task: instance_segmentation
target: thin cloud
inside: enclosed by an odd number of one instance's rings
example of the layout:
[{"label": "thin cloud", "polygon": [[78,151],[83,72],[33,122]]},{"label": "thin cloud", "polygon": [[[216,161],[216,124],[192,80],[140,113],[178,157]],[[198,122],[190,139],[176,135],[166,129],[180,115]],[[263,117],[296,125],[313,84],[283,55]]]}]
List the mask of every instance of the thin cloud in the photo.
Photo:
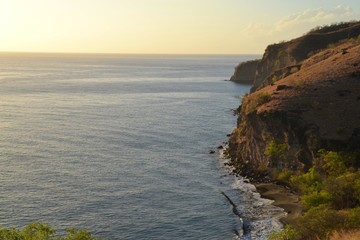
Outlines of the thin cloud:
[{"label": "thin cloud", "polygon": [[321,8],[315,9],[308,9],[302,12],[296,13],[285,17],[277,23],[271,24],[256,24],[250,23],[243,31],[243,33],[248,36],[252,36],[253,38],[260,37],[275,38],[286,39],[300,35],[314,27],[321,25],[328,24],[336,22],[352,20],[353,14],[354,16],[352,9],[348,6],[344,6],[340,5],[332,9],[325,9]]},{"label": "thin cloud", "polygon": [[328,24],[333,22],[331,21],[336,21],[349,20],[353,13],[350,7],[346,6],[339,5],[335,9],[327,10],[321,8],[317,9],[308,9],[301,13],[294,14],[287,17],[277,23],[275,27],[275,31],[279,32],[280,31],[284,31],[290,28],[306,25],[312,24],[314,28],[316,24],[317,25]]}]

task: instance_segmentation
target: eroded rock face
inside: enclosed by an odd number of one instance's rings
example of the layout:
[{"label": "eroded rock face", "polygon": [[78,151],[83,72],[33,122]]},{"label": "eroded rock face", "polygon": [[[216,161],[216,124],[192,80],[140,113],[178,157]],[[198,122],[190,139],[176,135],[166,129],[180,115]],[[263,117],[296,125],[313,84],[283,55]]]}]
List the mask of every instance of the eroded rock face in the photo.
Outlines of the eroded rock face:
[{"label": "eroded rock face", "polygon": [[245,84],[253,84],[255,77],[255,76],[257,65],[260,60],[252,60],[254,61],[249,61],[241,63],[236,67],[234,73],[230,79],[232,81]]},{"label": "eroded rock face", "polygon": [[[232,134],[229,140],[229,153],[232,159],[232,164],[236,167],[237,173],[246,176],[255,180],[265,180],[267,175],[271,175],[272,169],[287,169],[295,171],[309,168],[312,163],[312,152],[318,148],[316,141],[318,139],[316,127],[307,124],[303,119],[299,118],[296,112],[287,112],[282,110],[267,112],[258,112],[255,110],[247,113],[244,110],[241,114],[241,118],[239,126]],[[279,150],[279,153],[272,153],[266,154],[267,150],[272,143],[278,146],[283,146],[283,150]]]},{"label": "eroded rock face", "polygon": [[319,149],[338,151],[348,151],[353,152],[360,151],[360,40],[352,40],[335,47],[325,50],[305,60],[298,71],[268,86],[262,88],[250,94],[243,99],[237,127],[230,136],[229,143],[229,153],[232,165],[236,167],[236,172],[257,180],[267,180],[266,176],[271,176],[272,172],[288,170],[297,171],[304,171],[313,165],[314,158]]},{"label": "eroded rock face", "polygon": [[268,77],[274,72],[291,65],[294,65],[298,63],[288,50],[290,42],[286,42],[282,43],[269,45],[266,49],[262,59],[258,64],[254,81],[253,86],[251,90],[253,92],[260,87],[264,80]]}]

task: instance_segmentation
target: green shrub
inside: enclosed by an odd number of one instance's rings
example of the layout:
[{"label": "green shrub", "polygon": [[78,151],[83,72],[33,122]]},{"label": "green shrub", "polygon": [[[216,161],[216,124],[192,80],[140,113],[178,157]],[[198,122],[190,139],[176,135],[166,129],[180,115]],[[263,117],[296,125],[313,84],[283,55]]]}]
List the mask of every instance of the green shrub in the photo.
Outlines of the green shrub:
[{"label": "green shrub", "polygon": [[321,205],[311,209],[305,213],[303,217],[301,218],[299,227],[300,227],[303,240],[304,239],[312,239],[316,236],[320,239],[327,239],[333,231],[350,230],[360,229],[360,208],[356,208],[354,209],[337,211],[332,209],[325,205]]},{"label": "green shrub", "polygon": [[[354,192],[354,194],[360,204],[360,177],[356,179],[353,184]],[[359,171],[357,174],[360,175]]]},{"label": "green shrub", "polygon": [[291,171],[287,170],[283,170],[280,172],[278,172],[274,174],[274,177],[276,180],[285,182],[290,183],[291,179],[291,177],[292,177],[294,173]]},{"label": "green shrub", "polygon": [[72,228],[71,228],[67,230],[67,236],[65,238],[63,237],[60,239],[58,240],[94,240],[96,239],[92,237],[91,233],[86,230],[76,230]]},{"label": "green shrub", "polygon": [[265,103],[269,101],[270,101],[271,98],[269,93],[264,92],[260,94],[258,94],[257,99],[257,103],[260,105]]},{"label": "green shrub", "polygon": [[267,146],[264,153],[266,156],[273,157],[279,157],[284,154],[287,148],[288,148],[288,144],[285,143],[281,144],[276,143],[276,141],[275,140],[271,140],[271,141],[267,143]]},{"label": "green shrub", "polygon": [[297,67],[292,67],[290,70],[291,75],[292,74],[295,73],[299,71],[299,68]]},{"label": "green shrub", "polygon": [[345,220],[343,215],[339,213],[339,212],[329,208],[325,205],[319,205],[321,206],[314,207],[307,211],[304,215],[300,221],[300,226],[302,234],[304,239],[312,239],[316,236],[322,239],[326,239],[334,230],[338,230],[343,228]]},{"label": "green shrub", "polygon": [[286,225],[285,228],[279,231],[272,231],[269,235],[269,240],[296,240],[300,239],[300,234],[296,229],[289,225]]},{"label": "green shrub", "polygon": [[348,216],[347,220],[346,229],[360,229],[360,207],[355,208],[351,209],[348,212]]},{"label": "green shrub", "polygon": [[324,187],[323,187],[326,191],[331,192],[332,198],[332,206],[336,209],[340,209],[351,208],[355,207],[360,204],[360,200],[359,196],[360,194],[359,187],[360,179],[360,173],[358,172],[353,173],[347,172],[335,177],[328,177],[324,182]]},{"label": "green shrub", "polygon": [[346,158],[344,155],[344,154],[338,152],[328,151],[330,152],[325,152],[325,154],[323,156],[323,163],[322,167],[326,172],[328,174],[331,176],[338,176],[342,174],[347,170],[346,164]]},{"label": "green shrub", "polygon": [[274,83],[280,79],[275,75],[274,75],[271,80],[272,82],[273,83]]},{"label": "green shrub", "polygon": [[320,191],[322,186],[320,174],[316,171],[314,167],[310,168],[308,172],[304,174],[297,176],[292,176],[290,180],[293,185],[304,194],[311,193],[315,191]]},{"label": "green shrub", "polygon": [[48,225],[49,224],[35,222],[28,225],[20,229],[10,228],[6,228],[0,227],[0,240],[100,240],[99,238],[95,238],[86,230],[76,230],[72,228],[67,230],[67,234],[64,236],[55,236],[57,230]]},{"label": "green shrub", "polygon": [[294,81],[296,87],[300,87],[304,85],[304,80],[300,79],[296,79],[295,82]]},{"label": "green shrub", "polygon": [[247,109],[249,110],[246,112],[251,112],[255,110],[256,110],[257,107],[270,101],[271,99],[271,97],[269,93],[264,92],[257,94],[253,100],[249,102],[249,107]]},{"label": "green shrub", "polygon": [[352,208],[358,206],[360,203],[360,172],[353,169],[354,162],[353,155],[330,151],[321,151],[321,157],[317,159],[314,167],[310,169],[307,173],[291,177],[291,183],[302,192],[302,202],[306,208],[316,207],[322,204],[327,204],[335,209],[339,209]]},{"label": "green shrub", "polygon": [[[358,168],[359,163],[356,160],[356,155],[352,153],[348,153],[320,150],[319,152],[320,156],[314,160],[314,165],[306,173],[298,175],[292,175],[289,180],[293,186],[301,192],[301,201],[306,209],[305,214],[301,217],[297,226],[302,239],[329,239],[330,235],[337,231],[349,231],[360,228],[360,171]],[[283,238],[274,238],[278,240]]]},{"label": "green shrub", "polygon": [[276,59],[274,63],[274,71],[276,71],[280,69],[280,59]]},{"label": "green shrub", "polygon": [[301,199],[301,201],[305,208],[309,209],[313,207],[316,207],[320,205],[327,205],[331,204],[332,200],[332,194],[326,191],[326,190],[323,190],[319,191],[314,191],[302,196]]}]

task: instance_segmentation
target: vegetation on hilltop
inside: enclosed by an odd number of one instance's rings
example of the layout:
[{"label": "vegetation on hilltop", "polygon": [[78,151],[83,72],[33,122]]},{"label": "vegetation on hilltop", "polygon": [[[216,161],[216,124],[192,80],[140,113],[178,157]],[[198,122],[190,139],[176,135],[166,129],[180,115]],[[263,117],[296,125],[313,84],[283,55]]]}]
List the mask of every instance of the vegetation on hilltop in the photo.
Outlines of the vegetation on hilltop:
[{"label": "vegetation on hilltop", "polygon": [[360,33],[360,21],[351,21],[353,22],[339,23],[329,25],[319,26],[302,36],[288,41],[283,41],[279,43],[268,45],[265,51],[262,59],[258,62],[256,70],[254,72],[255,74],[253,86],[251,92],[253,92],[258,89],[271,84],[271,81],[265,81],[268,77],[275,73],[278,81],[281,75],[287,76],[292,72],[288,71],[283,71],[281,70],[290,66],[301,65],[301,63],[309,57],[328,47],[330,45],[339,43],[341,41],[345,41],[352,38],[357,38]]},{"label": "vegetation on hilltop", "polygon": [[328,25],[318,26],[310,30],[307,34],[311,34],[315,33],[319,34],[324,33],[334,32],[342,29],[354,26],[358,24],[360,24],[360,21],[355,21],[344,22],[334,23]]}]

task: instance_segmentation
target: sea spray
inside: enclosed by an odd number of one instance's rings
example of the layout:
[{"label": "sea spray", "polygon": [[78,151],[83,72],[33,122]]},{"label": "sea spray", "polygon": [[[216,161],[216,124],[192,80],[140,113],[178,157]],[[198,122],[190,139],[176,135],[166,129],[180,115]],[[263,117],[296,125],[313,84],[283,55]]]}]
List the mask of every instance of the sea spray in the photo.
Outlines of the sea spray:
[{"label": "sea spray", "polygon": [[246,178],[232,174],[232,167],[227,164],[228,160],[224,154],[225,149],[219,150],[218,160],[221,170],[229,174],[223,174],[222,183],[230,184],[228,189],[222,192],[222,193],[231,206],[236,217],[240,218],[242,223],[241,230],[238,235],[241,240],[253,239],[260,240],[266,240],[270,232],[272,231],[281,229],[283,226],[280,221],[280,218],[284,217],[286,214],[283,209],[272,205],[272,200],[262,198],[256,190],[256,187],[252,184]]}]

